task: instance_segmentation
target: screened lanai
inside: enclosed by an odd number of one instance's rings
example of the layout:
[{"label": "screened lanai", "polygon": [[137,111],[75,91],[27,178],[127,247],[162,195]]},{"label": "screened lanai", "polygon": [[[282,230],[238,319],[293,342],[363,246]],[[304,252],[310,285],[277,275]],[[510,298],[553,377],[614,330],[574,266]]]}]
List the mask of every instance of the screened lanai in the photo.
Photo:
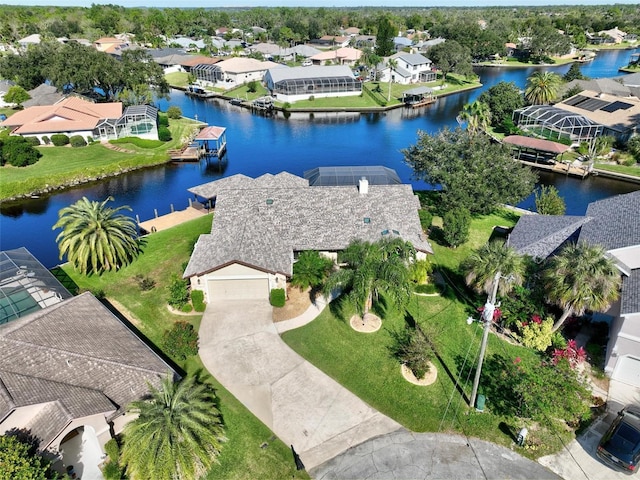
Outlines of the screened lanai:
[{"label": "screened lanai", "polygon": [[158,139],[157,125],[158,109],[149,105],[136,105],[127,107],[124,112],[116,124],[118,138],[129,137],[134,136],[144,138]]},{"label": "screened lanai", "polygon": [[211,64],[199,64],[192,67],[191,72],[199,80],[212,83],[215,83],[223,80],[224,74],[219,66]]},{"label": "screened lanai", "polygon": [[265,82],[272,95],[283,101],[294,101],[311,97],[321,97],[359,95],[362,90],[362,82],[355,78],[350,68],[346,66],[311,66],[309,67],[301,67],[270,69],[265,76]]},{"label": "screened lanai", "polygon": [[588,141],[602,134],[604,127],[582,115],[564,110],[553,106],[545,105],[532,105],[521,109],[514,111],[514,123],[520,128],[537,136],[551,140]]}]

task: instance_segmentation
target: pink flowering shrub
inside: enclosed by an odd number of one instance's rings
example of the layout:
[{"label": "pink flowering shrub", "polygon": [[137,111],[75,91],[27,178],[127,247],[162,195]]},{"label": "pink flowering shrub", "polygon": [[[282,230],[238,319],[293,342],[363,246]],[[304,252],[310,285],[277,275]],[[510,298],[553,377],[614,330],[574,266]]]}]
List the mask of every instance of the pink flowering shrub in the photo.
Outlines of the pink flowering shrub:
[{"label": "pink flowering shrub", "polygon": [[586,352],[583,347],[577,347],[576,341],[572,339],[567,342],[567,347],[563,349],[554,349],[552,356],[552,363],[556,366],[561,359],[566,359],[571,367],[571,368],[575,368],[579,364],[586,360]]}]

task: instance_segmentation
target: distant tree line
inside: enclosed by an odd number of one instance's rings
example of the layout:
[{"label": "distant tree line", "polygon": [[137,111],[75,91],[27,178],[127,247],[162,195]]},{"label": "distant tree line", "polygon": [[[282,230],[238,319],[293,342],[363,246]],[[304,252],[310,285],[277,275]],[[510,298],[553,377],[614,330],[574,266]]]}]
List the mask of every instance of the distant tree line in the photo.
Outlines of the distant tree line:
[{"label": "distant tree line", "polygon": [[[566,53],[570,41],[579,48],[586,45],[585,31],[593,33],[617,27],[626,32],[640,34],[640,10],[634,5],[455,8],[364,7],[360,8],[303,8],[293,7],[263,8],[166,8],[125,8],[120,6],[93,4],[90,8],[71,7],[0,6],[0,41],[12,43],[30,34],[37,33],[50,39],[62,37],[96,39],[102,36],[125,32],[135,34],[137,41],[153,46],[166,45],[166,38],[179,35],[200,39],[215,35],[217,28],[224,27],[230,29],[224,36],[243,38],[252,27],[260,27],[266,31],[251,35],[252,40],[292,43],[304,42],[325,35],[337,35],[342,27],[359,27],[364,34],[377,35],[379,28],[387,28],[387,22],[379,21],[384,16],[394,32],[405,32],[410,29],[429,32],[432,37],[441,36],[457,42],[469,50],[474,58],[485,58],[489,55],[503,52],[505,42],[524,43],[534,57],[557,53]],[[234,27],[241,31],[232,33]]]}]

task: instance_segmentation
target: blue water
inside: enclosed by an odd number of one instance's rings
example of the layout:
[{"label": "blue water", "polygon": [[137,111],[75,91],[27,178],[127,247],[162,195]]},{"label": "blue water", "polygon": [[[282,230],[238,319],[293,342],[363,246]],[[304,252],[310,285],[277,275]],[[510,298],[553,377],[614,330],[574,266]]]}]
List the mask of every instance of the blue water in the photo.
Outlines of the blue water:
[{"label": "blue water", "polygon": [[[412,184],[417,190],[429,187],[412,177],[412,170],[403,163],[402,149],[416,142],[418,131],[434,132],[445,126],[456,127],[455,118],[465,104],[475,99],[485,90],[502,80],[512,81],[522,89],[533,69],[482,68],[478,70],[484,86],[480,89],[439,99],[437,103],[427,108],[414,110],[398,109],[382,114],[293,114],[287,119],[281,113],[273,118],[266,118],[217,100],[204,101],[186,96],[181,92],[173,91],[170,101],[161,101],[159,105],[163,111],[170,105],[179,105],[184,115],[227,128],[228,153],[224,163],[169,165],[132,173],[44,198],[28,200],[14,205],[3,204],[0,208],[0,250],[25,246],[49,268],[59,263],[55,239],[57,232],[51,230],[59,210],[85,196],[93,200],[102,200],[110,195],[116,199],[112,206],[129,205],[132,209],[131,214],[145,220],[153,217],[156,209],[160,215],[169,212],[172,204],[177,210],[189,205],[187,188],[225,176],[241,173],[254,177],[266,173],[285,171],[300,175],[306,170],[319,166],[346,165],[382,165],[395,169],[403,181]],[[569,214],[583,214],[590,201],[638,189],[635,185],[595,178],[583,181],[550,174],[540,176],[543,183],[556,185],[564,196]],[[584,74],[594,77],[609,77],[618,75],[617,68],[628,63],[631,51],[609,51],[599,53],[595,60],[582,66]],[[570,66],[552,67],[557,73],[564,74]],[[526,208],[533,207],[533,199],[529,198],[520,205]]]}]

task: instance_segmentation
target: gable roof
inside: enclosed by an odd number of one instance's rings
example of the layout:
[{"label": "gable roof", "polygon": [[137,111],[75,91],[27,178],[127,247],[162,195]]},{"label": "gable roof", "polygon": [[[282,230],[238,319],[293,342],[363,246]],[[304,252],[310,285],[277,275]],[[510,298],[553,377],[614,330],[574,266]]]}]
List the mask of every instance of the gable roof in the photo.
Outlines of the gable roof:
[{"label": "gable roof", "polygon": [[590,203],[585,214],[595,219],[582,228],[579,239],[588,243],[602,245],[607,251],[640,244],[640,190],[630,193],[616,196]]},{"label": "gable roof", "polygon": [[418,215],[419,202],[410,185],[370,185],[367,194],[361,194],[356,186],[310,187],[305,179],[289,174],[261,176],[253,181],[242,178],[236,180],[238,188],[225,188],[219,191],[216,200],[216,211],[210,235],[201,235],[196,245],[184,274],[185,278],[213,271],[231,263],[240,263],[273,273],[292,274],[293,251],[314,250],[342,251],[353,239],[376,241],[391,231],[397,231],[402,238],[412,243],[417,250],[431,253],[431,248],[422,231]]},{"label": "gable roof", "polygon": [[518,221],[508,238],[508,245],[514,248],[518,253],[531,256],[536,259],[545,259],[556,251],[576,234],[582,226],[591,221],[591,218],[583,216],[564,216],[536,215],[523,215]]},{"label": "gable roof", "polygon": [[623,276],[621,296],[621,300],[620,315],[626,315],[640,313],[640,269],[635,269],[631,271],[629,276]]},{"label": "gable roof", "polygon": [[[58,414],[62,410],[71,419],[99,413],[111,413],[148,393],[148,383],[157,386],[165,375],[174,371],[91,294],[87,292],[41,311],[0,326],[0,420],[14,409],[25,406],[55,402],[59,403]],[[40,431],[51,431],[46,425],[39,425]],[[54,437],[43,440],[42,448]],[[64,415],[57,415],[58,420],[64,422]],[[43,423],[51,420],[45,417]]]},{"label": "gable roof", "polygon": [[217,64],[222,71],[232,73],[240,73],[260,71],[264,70],[265,71],[271,68],[283,67],[282,65],[271,61],[260,61],[252,58],[234,57],[229,59],[218,62]]},{"label": "gable roof", "polygon": [[391,58],[398,59],[402,60],[410,65],[418,65],[429,64],[433,62],[426,57],[418,53],[412,54],[401,52],[391,56]]},{"label": "gable roof", "polygon": [[269,69],[267,75],[270,77],[274,84],[285,80],[294,79],[329,78],[340,78],[344,77],[353,78],[353,72],[347,65],[326,65],[324,66],[316,65],[305,67],[289,67],[281,66],[284,68]]},{"label": "gable roof", "polygon": [[58,92],[56,87],[49,85],[43,83],[28,92],[31,98],[22,104],[25,109],[34,106],[39,106],[52,105],[58,102],[64,98],[63,94]]},{"label": "gable roof", "polygon": [[356,61],[360,59],[363,53],[361,50],[349,47],[342,47],[335,50],[331,50],[319,53],[309,57],[312,60],[318,61],[322,61],[338,59],[350,61]]},{"label": "gable roof", "polygon": [[122,114],[122,103],[92,103],[76,97],[67,97],[53,105],[31,107],[16,113],[0,124],[0,126],[15,127],[14,134],[29,134],[53,132],[68,132],[88,130],[92,130],[102,118],[119,118]]}]

